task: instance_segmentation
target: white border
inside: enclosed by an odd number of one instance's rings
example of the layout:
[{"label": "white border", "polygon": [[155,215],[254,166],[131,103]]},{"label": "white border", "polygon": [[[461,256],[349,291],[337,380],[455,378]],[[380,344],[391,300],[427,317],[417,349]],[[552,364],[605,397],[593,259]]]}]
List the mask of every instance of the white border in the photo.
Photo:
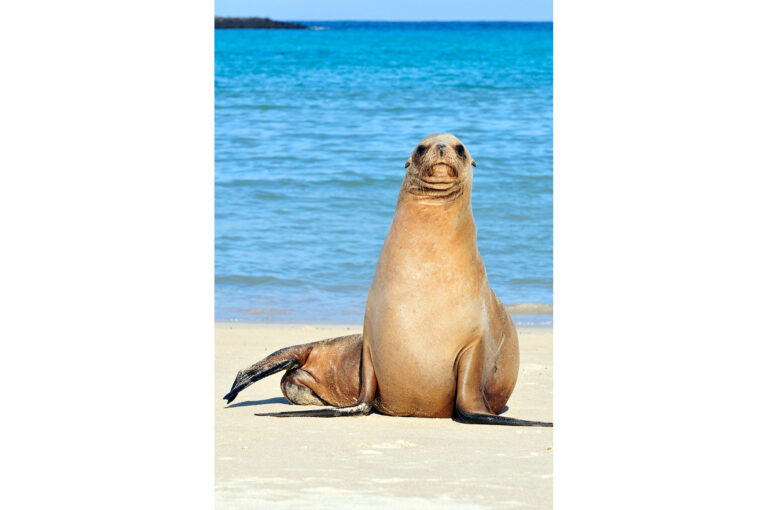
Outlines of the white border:
[{"label": "white border", "polygon": [[3,416],[3,474],[2,507],[147,508],[210,508],[213,498],[213,5],[176,2],[105,3],[93,2],[9,2],[3,6],[2,151],[0,205],[3,227],[2,270]]},{"label": "white border", "polygon": [[766,263],[767,143],[766,10],[757,3],[633,2],[557,2],[555,16],[554,195],[555,407],[555,508],[766,508],[764,479],[766,358]]},{"label": "white border", "polygon": [[[555,499],[557,508],[764,508],[766,330],[766,139],[765,8],[753,3],[643,2],[558,2],[555,14],[555,327],[556,386]],[[206,508],[213,504],[213,59],[212,6],[180,2],[134,2],[129,6],[94,2],[16,2],[2,8],[7,27],[0,35],[4,59],[0,207],[3,228],[2,281],[3,507],[37,506]]]}]

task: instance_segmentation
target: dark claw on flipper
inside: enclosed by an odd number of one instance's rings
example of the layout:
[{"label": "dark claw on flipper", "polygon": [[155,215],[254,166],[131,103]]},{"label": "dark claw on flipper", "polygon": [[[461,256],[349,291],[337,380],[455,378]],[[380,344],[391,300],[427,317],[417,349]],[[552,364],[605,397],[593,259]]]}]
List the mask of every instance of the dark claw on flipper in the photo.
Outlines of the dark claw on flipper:
[{"label": "dark claw on flipper", "polygon": [[241,390],[247,386],[242,382],[243,372],[239,371],[232,385],[230,391],[222,398],[227,401],[227,404],[231,403],[237,396]]}]

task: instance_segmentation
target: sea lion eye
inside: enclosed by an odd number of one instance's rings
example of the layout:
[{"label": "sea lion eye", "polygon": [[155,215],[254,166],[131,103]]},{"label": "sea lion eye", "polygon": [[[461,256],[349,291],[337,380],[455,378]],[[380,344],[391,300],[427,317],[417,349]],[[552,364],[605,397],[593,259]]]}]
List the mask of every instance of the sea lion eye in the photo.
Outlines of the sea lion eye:
[{"label": "sea lion eye", "polygon": [[465,149],[463,145],[461,144],[459,144],[455,146],[455,150],[458,155],[463,158],[464,156],[465,158]]},{"label": "sea lion eye", "polygon": [[418,145],[415,152],[415,155],[417,158],[421,156],[426,151],[426,147],[422,145]]}]

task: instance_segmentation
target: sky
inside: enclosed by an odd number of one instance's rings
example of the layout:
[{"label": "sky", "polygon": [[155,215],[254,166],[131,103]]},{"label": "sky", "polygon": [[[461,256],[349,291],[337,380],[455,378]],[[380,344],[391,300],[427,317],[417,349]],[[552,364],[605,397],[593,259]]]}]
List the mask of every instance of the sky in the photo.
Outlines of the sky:
[{"label": "sky", "polygon": [[215,16],[250,16],[267,17],[277,20],[326,20],[436,21],[552,21],[552,0],[361,0],[215,0]]}]

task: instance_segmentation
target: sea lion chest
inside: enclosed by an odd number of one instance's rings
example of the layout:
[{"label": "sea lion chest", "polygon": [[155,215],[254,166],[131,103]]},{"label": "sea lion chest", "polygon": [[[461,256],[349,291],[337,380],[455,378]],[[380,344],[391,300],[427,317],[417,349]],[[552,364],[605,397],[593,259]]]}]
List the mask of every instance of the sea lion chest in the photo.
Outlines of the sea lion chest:
[{"label": "sea lion chest", "polygon": [[481,297],[487,284],[484,267],[474,244],[463,246],[452,237],[409,240],[395,235],[388,238],[382,251],[369,297],[367,317],[371,355],[378,386],[376,407],[387,414],[413,416],[448,416],[452,414],[456,388],[456,362],[463,349],[481,339],[487,320]]}]

